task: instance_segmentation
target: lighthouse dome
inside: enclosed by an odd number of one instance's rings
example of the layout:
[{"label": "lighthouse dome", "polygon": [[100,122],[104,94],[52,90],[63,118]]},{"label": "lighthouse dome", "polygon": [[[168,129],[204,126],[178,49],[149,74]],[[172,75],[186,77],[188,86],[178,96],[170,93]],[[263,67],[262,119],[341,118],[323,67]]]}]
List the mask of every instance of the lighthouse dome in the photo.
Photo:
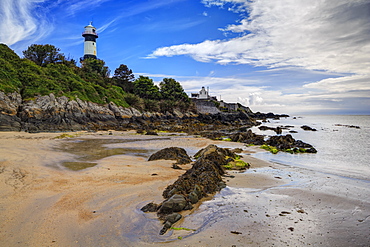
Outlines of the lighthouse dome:
[{"label": "lighthouse dome", "polygon": [[92,25],[91,21],[90,24],[86,26],[85,26],[84,30],[85,29],[82,35],[84,36],[88,35],[92,35],[98,37],[98,34],[96,32],[96,28],[93,26]]}]

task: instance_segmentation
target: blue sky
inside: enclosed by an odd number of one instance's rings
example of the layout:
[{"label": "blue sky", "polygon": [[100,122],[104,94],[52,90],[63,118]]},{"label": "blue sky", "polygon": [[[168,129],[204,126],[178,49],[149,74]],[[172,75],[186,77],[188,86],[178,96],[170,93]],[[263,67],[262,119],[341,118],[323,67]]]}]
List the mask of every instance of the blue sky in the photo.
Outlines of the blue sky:
[{"label": "blue sky", "polygon": [[165,77],[172,77],[181,83],[187,93],[197,93],[202,86],[209,87],[211,94],[228,102],[238,102],[251,107],[253,111],[296,114],[370,114],[370,0],[364,0],[198,0],[0,0],[0,42],[8,45],[20,55],[31,44],[51,44],[61,49],[62,53],[77,60],[83,55],[83,38],[81,34],[85,26],[92,20],[100,35],[97,41],[98,57],[106,62],[112,72],[121,64],[125,64],[134,71],[135,76],[143,75],[150,76],[157,84]]}]

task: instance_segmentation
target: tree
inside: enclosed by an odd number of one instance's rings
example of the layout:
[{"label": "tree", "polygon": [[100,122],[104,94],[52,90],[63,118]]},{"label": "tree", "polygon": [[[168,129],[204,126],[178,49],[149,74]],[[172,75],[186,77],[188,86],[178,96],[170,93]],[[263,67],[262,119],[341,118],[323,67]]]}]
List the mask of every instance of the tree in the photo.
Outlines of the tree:
[{"label": "tree", "polygon": [[95,73],[99,75],[104,78],[108,78],[110,73],[109,67],[105,66],[105,62],[103,60],[91,58],[87,58],[82,61],[82,70],[87,73]]},{"label": "tree", "polygon": [[134,94],[135,94],[144,99],[151,99],[155,100],[160,99],[160,94],[158,86],[154,85],[153,80],[148,77],[142,76],[140,76],[134,83]]},{"label": "tree", "polygon": [[160,92],[164,100],[181,101],[189,102],[189,99],[187,95],[179,82],[178,83],[175,79],[169,78],[164,78],[162,82],[160,84]]},{"label": "tree", "polygon": [[133,93],[134,89],[134,85],[133,83],[135,79],[134,75],[131,69],[128,69],[127,65],[121,64],[119,68],[116,69],[114,74],[113,79],[115,85],[120,87],[125,91],[131,93]]},{"label": "tree", "polygon": [[23,51],[23,54],[25,58],[30,60],[36,63],[37,65],[45,67],[48,64],[61,62],[66,60],[63,54],[59,53],[60,49],[55,47],[55,46],[47,44],[45,45],[31,44],[33,45],[29,46],[27,50]]}]

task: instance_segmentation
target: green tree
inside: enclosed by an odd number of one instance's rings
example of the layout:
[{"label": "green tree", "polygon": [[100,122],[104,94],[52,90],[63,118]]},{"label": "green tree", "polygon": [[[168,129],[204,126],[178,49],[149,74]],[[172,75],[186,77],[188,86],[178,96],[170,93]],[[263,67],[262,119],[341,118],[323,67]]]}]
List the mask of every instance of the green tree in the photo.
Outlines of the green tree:
[{"label": "green tree", "polygon": [[47,64],[54,63],[62,62],[62,61],[66,60],[63,54],[59,53],[60,49],[52,45],[47,44],[45,45],[31,44],[33,45],[29,46],[27,50],[23,51],[23,54],[25,58],[30,60],[36,63],[37,65],[42,66],[46,66]]},{"label": "green tree", "polygon": [[124,91],[131,93],[133,93],[134,89],[134,85],[133,83],[135,79],[135,77],[131,69],[129,69],[126,65],[122,64],[121,64],[119,68],[116,69],[113,78],[113,83],[117,86],[121,87]]},{"label": "green tree", "polygon": [[135,108],[139,110],[142,110],[144,107],[144,103],[143,99],[142,99],[138,96],[137,95],[128,93],[124,97],[125,102],[130,105],[130,106]]},{"label": "green tree", "polygon": [[189,102],[189,98],[185,92],[181,84],[174,79],[170,78],[164,78],[162,82],[160,84],[160,92],[164,100],[181,101]]},{"label": "green tree", "polygon": [[156,86],[153,82],[153,80],[148,77],[142,76],[140,76],[134,83],[134,94],[135,94],[144,99],[151,99],[156,100],[160,99],[160,94],[158,86]]},{"label": "green tree", "polygon": [[103,60],[91,58],[87,58],[82,61],[82,70],[86,73],[95,73],[99,75],[103,78],[108,78],[110,73],[109,67],[105,66],[105,62]]}]

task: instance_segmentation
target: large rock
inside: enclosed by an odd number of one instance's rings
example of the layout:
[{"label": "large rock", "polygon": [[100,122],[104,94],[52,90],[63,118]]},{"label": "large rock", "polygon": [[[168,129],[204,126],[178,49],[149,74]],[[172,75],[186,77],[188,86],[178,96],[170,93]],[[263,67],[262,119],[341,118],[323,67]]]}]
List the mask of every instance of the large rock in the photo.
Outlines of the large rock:
[{"label": "large rock", "polygon": [[0,131],[20,131],[21,129],[21,120],[17,115],[19,106],[21,105],[22,101],[20,94],[16,93],[12,93],[6,94],[2,92],[0,92]]},{"label": "large rock", "polygon": [[177,162],[177,164],[186,164],[191,162],[191,160],[189,156],[188,156],[186,152],[183,148],[175,147],[169,147],[171,148],[166,148],[159,151],[153,154],[149,157],[148,161],[158,160],[162,159],[167,160],[176,160]]},{"label": "large rock", "polygon": [[160,214],[170,214],[174,212],[179,212],[185,209],[186,208],[188,208],[188,202],[183,195],[177,194],[174,195],[162,203],[163,204],[159,207],[158,212]]},{"label": "large rock", "polygon": [[289,134],[285,135],[287,136],[273,136],[269,138],[266,142],[267,145],[273,146],[277,148],[279,150],[296,149],[294,148],[300,149],[304,149],[304,152],[312,153],[316,153],[317,151],[313,146],[300,140],[296,140]]},{"label": "large rock", "polygon": [[248,132],[238,132],[234,134],[231,135],[230,138],[233,142],[240,142],[248,144],[261,145],[264,143],[264,136],[255,134],[250,130],[246,131]]}]

